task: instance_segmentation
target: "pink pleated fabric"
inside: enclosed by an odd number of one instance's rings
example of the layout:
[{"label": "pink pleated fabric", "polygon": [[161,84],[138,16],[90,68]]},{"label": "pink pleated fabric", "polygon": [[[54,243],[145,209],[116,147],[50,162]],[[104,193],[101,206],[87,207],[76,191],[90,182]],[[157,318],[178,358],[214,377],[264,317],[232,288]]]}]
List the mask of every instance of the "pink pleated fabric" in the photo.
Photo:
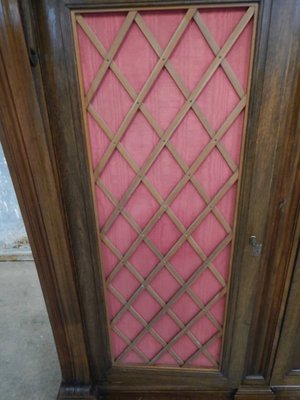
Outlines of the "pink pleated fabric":
[{"label": "pink pleated fabric", "polygon": [[[249,10],[245,7],[227,8],[200,8],[188,24],[166,62],[123,133],[118,137],[122,126],[133,106],[135,97],[142,91],[149,77],[156,67],[160,57],[186,16],[187,10],[138,11],[112,59],[107,58],[126,22],[128,12],[110,12],[82,13],[77,21],[77,35],[84,96],[88,96],[99,71],[105,71],[86,107],[90,152],[93,172],[99,172],[95,177],[95,196],[100,236],[101,263],[106,281],[107,310],[111,326],[111,347],[113,361],[117,364],[155,365],[173,367],[219,369],[220,364],[231,251],[232,234],[236,207],[247,89],[249,75],[253,29],[253,16],[248,19],[227,53],[223,62],[219,62],[206,83],[205,77],[218,60],[219,49],[226,45]],[[185,107],[191,93],[201,81],[205,83],[194,101],[195,107],[189,106],[174,130],[172,124]],[[160,135],[172,131],[167,142],[160,146]],[[199,18],[205,29],[205,35],[198,26]],[[193,171],[193,165],[202,154],[201,161]],[[102,49],[102,55],[95,43],[95,39]],[[149,165],[153,152],[155,156]]]}]

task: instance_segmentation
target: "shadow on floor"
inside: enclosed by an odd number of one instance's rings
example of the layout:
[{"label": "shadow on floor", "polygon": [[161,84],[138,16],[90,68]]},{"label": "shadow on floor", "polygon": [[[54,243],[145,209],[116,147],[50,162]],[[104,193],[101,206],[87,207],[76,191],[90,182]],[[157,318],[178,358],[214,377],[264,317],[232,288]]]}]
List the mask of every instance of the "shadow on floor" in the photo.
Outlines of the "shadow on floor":
[{"label": "shadow on floor", "polygon": [[22,261],[23,262],[0,262],[0,387],[1,399],[36,400],[52,400],[56,398],[60,382],[60,371],[53,338],[46,310],[34,263]]}]

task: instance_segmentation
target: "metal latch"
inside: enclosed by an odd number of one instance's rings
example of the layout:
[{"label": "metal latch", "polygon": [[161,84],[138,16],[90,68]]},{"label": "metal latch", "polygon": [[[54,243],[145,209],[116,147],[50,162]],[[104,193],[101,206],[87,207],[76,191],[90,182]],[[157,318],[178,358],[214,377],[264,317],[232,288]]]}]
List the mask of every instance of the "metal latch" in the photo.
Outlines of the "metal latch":
[{"label": "metal latch", "polygon": [[251,252],[252,256],[256,257],[260,256],[262,248],[262,243],[258,243],[256,236],[252,235],[251,237],[250,235],[249,241],[251,248]]}]

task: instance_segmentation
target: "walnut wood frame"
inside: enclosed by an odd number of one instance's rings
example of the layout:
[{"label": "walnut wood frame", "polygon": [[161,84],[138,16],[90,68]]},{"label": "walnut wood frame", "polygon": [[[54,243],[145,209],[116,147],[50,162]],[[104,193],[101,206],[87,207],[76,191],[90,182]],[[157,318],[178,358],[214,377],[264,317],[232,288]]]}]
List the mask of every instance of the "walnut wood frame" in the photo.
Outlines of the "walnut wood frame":
[{"label": "walnut wood frame", "polygon": [[[91,398],[128,399],[154,398],[207,399],[249,399],[274,398],[271,384],[278,398],[297,398],[300,382],[297,377],[290,382],[283,378],[283,370],[288,370],[289,360],[285,356],[283,339],[279,340],[293,268],[295,277],[299,268],[294,262],[297,245],[297,220],[300,191],[298,167],[300,148],[298,114],[298,103],[300,94],[299,75],[300,0],[270,0],[252,1],[260,6],[249,118],[245,148],[245,162],[241,190],[241,203],[246,211],[239,210],[237,235],[229,304],[232,314],[226,329],[224,358],[221,372],[154,371],[150,369],[111,367],[108,349],[106,318],[99,269],[97,235],[85,142],[82,134],[84,127],[80,111],[79,86],[74,62],[71,11],[79,8],[147,6],[214,3],[224,5],[227,1],[130,1],[116,0],[112,1],[52,0],[31,1],[0,0],[0,101],[1,139],[18,196],[36,263],[53,331],[62,371],[62,383],[59,399],[87,399]],[[251,258],[248,242],[250,234],[254,234],[265,244],[261,258]],[[295,303],[294,288],[289,297],[289,310]],[[232,4],[250,2],[230,0]],[[294,391],[289,389],[288,384],[294,385]],[[288,311],[284,324],[290,319]],[[232,341],[233,332],[238,333]]]},{"label": "walnut wood frame", "polygon": [[[234,243],[234,231],[217,207],[219,200],[236,182],[241,174],[242,166],[237,166],[221,142],[222,137],[244,109],[247,118],[249,90],[245,93],[233,71],[227,61],[226,56],[250,21],[253,20],[250,65],[252,64],[257,18],[257,5],[248,4],[242,19],[235,28],[221,50],[216,43],[200,17],[199,10],[206,5],[198,7],[184,6],[186,14],[183,25],[181,24],[170,43],[174,47],[191,21],[195,22],[215,54],[215,58],[206,72],[191,93],[169,60],[171,52],[168,45],[163,51],[149,30],[138,10],[131,8],[123,24],[127,32],[135,21],[147,40],[157,54],[160,60],[153,71],[157,76],[164,66],[187,101],[165,133],[142,100],[150,90],[151,86],[147,80],[138,95],[114,61],[112,52],[116,54],[122,42],[118,34],[114,43],[118,42],[117,46],[113,45],[106,55],[105,48],[86,23],[80,13],[72,12],[77,65],[80,65],[80,60],[76,29],[76,24],[80,25],[104,59],[110,60],[110,64],[105,63],[96,75],[86,96],[82,87],[80,66],[78,72],[81,90],[82,109],[91,114],[111,143],[107,150],[110,155],[116,149],[136,173],[135,178],[117,207],[117,201],[112,194],[99,179],[99,170],[103,171],[108,158],[104,155],[94,170],[90,162],[91,175],[93,175],[92,187],[96,184],[116,207],[100,232],[100,238],[117,258],[119,262],[106,280],[107,289],[116,297],[123,306],[110,323],[111,329],[129,345],[115,361],[113,365],[125,355],[126,351],[134,350],[144,361],[146,365],[153,365],[158,358],[168,350],[183,368],[195,357],[203,352],[215,367],[209,369],[218,371],[220,365],[206,349],[218,338],[223,338],[224,327],[210,313],[210,308],[227,294],[229,285],[215,267],[211,260],[230,243]],[[216,132],[212,128],[195,101],[198,96],[220,65],[223,69],[239,97],[239,102]],[[133,101],[134,109],[129,111],[115,136],[105,122],[89,102],[99,86],[99,80],[104,78],[105,72],[110,68]],[[211,140],[190,166],[185,163],[168,137],[170,137],[184,116],[192,108],[199,121],[205,128]],[[125,132],[130,120],[134,118],[139,109],[161,140],[146,160],[141,170],[117,137]],[[200,165],[216,146],[232,171],[232,175],[213,198],[210,198],[198,181],[193,175]],[[169,150],[177,164],[184,174],[165,200],[146,176],[147,171],[155,161],[164,146]],[[191,182],[195,189],[206,202],[206,207],[187,229],[169,206],[187,182]],[[160,206],[148,223],[142,229],[122,205],[129,200],[140,181],[144,184]],[[208,258],[194,240],[191,234],[211,211],[228,234]],[[166,255],[162,255],[157,247],[146,234],[165,212],[181,234]],[[186,240],[203,261],[202,266],[185,282],[172,265],[169,260]],[[138,234],[138,236],[123,256],[105,234],[120,213]],[[189,287],[205,269],[209,269],[223,287],[205,306],[197,295]],[[142,240],[156,256],[159,262],[145,280],[128,260]],[[149,284],[164,265],[181,287],[166,304]],[[148,324],[135,309],[130,306],[145,287],[148,292],[161,306],[161,310]],[[134,294],[126,301],[111,283],[117,273],[124,265],[141,284]],[[186,291],[201,311],[185,325],[170,307],[178,297]],[[132,342],[114,325],[127,310],[145,327]],[[205,343],[201,347],[190,329],[194,321],[205,315],[217,329],[216,333]],[[166,312],[181,330],[177,336],[168,343],[151,327]],[[147,331],[164,347],[150,361],[135,343]],[[185,332],[198,349],[184,362],[170,346],[176,340]],[[87,148],[90,148],[87,125],[85,120]],[[125,32],[121,27],[120,33],[124,38]],[[251,68],[248,81],[251,82]],[[243,134],[247,125],[245,121]],[[151,73],[152,85],[154,80]]]}]

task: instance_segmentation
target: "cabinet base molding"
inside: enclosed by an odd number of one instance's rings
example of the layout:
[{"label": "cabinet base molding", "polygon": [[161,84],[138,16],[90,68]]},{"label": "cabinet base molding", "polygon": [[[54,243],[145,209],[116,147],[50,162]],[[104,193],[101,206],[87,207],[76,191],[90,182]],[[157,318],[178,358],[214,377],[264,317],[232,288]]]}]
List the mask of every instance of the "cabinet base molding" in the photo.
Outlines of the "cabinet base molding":
[{"label": "cabinet base molding", "polygon": [[288,387],[274,387],[273,389],[276,395],[275,399],[282,400],[300,400],[300,387],[298,386],[294,388]]},{"label": "cabinet base molding", "polygon": [[234,397],[235,400],[251,400],[270,399],[274,399],[276,398],[274,393],[271,388],[267,387],[263,387],[253,386],[254,387],[247,386],[243,386],[239,388]]},{"label": "cabinet base molding", "polygon": [[57,397],[57,400],[97,400],[98,398],[97,396],[93,394],[93,390],[92,386],[88,385],[69,385],[62,383]]},{"label": "cabinet base molding", "polygon": [[150,390],[146,392],[133,392],[105,393],[107,394],[102,393],[98,398],[98,400],[233,400],[233,394],[229,392],[211,391],[204,391],[200,392],[190,391],[185,391],[179,390],[175,391],[152,391]]}]

